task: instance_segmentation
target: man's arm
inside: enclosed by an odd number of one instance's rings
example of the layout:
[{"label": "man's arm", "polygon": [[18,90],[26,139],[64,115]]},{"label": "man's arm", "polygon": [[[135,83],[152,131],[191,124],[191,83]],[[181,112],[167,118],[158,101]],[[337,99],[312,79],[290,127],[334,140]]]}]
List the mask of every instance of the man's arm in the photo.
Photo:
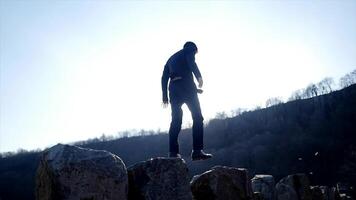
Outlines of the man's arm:
[{"label": "man's arm", "polygon": [[169,78],[169,68],[167,64],[166,64],[164,68],[164,69],[161,80],[162,92],[162,98],[164,104],[168,103],[167,86]]},{"label": "man's arm", "polygon": [[186,56],[187,61],[188,65],[192,71],[199,84],[199,88],[201,88],[203,84],[203,80],[199,69],[195,61],[195,55],[192,51],[190,54],[189,52]]}]

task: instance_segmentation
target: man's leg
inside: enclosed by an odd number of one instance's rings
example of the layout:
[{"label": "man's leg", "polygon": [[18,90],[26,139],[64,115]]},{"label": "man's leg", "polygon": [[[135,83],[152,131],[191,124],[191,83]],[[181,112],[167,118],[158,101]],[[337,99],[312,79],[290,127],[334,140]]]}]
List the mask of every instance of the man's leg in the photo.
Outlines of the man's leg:
[{"label": "man's leg", "polygon": [[193,121],[193,150],[202,150],[203,148],[203,121],[204,119],[202,115],[199,101],[198,97],[196,94],[191,98],[186,102],[186,103],[191,113]]},{"label": "man's leg", "polygon": [[171,111],[172,120],[170,125],[169,134],[169,151],[172,153],[179,153],[178,134],[179,136],[180,129],[181,131],[182,117],[183,113],[181,108],[182,104],[181,103],[171,102]]},{"label": "man's leg", "polygon": [[193,120],[193,150],[191,156],[191,157],[193,161],[198,160],[204,160],[212,158],[214,156],[211,154],[206,154],[203,150],[203,117],[201,113],[200,105],[199,100],[197,95],[195,94],[193,97],[186,102],[191,112]]}]

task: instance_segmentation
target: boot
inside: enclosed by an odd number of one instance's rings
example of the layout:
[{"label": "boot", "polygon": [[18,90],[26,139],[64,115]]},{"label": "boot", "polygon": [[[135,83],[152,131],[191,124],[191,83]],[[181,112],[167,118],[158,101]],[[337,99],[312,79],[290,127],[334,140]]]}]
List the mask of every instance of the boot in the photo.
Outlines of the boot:
[{"label": "boot", "polygon": [[193,161],[200,160],[204,160],[212,158],[213,156],[212,154],[208,154],[206,153],[202,150],[193,150],[191,154],[191,157]]},{"label": "boot", "polygon": [[169,152],[169,153],[168,157],[171,158],[181,158],[181,155],[178,153],[173,152]]}]

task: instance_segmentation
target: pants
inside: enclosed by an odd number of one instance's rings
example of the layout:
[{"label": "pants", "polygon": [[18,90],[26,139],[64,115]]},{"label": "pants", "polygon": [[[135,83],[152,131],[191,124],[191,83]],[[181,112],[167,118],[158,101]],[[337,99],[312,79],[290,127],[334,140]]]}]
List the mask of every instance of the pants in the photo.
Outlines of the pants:
[{"label": "pants", "polygon": [[169,151],[175,153],[179,153],[178,135],[181,129],[183,112],[181,106],[185,103],[188,107],[191,113],[193,121],[192,136],[193,134],[193,150],[203,150],[203,121],[204,119],[202,115],[199,101],[195,86],[189,85],[180,80],[174,82],[169,84],[169,92],[171,107],[171,112],[172,120],[170,125],[169,134]]}]

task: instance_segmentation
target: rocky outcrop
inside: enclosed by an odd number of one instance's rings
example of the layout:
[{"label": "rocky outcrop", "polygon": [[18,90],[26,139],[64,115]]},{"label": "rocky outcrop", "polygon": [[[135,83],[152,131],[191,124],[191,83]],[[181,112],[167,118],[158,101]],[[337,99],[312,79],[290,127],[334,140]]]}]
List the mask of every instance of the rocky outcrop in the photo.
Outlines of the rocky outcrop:
[{"label": "rocky outcrop", "polygon": [[236,168],[219,166],[215,166],[210,170],[202,174],[194,176],[191,182],[191,187],[194,199],[197,200],[248,200],[253,198],[251,184],[250,180],[248,176],[248,170],[241,168]]},{"label": "rocky outcrop", "polygon": [[189,182],[188,169],[183,159],[177,158],[154,158],[147,161],[141,162],[134,165],[128,168],[129,186],[129,199],[136,200],[192,200],[192,197]]},{"label": "rocky outcrop", "polygon": [[36,199],[41,200],[138,200],[251,200],[337,200],[343,199],[352,200],[352,188],[345,183],[338,183],[337,188],[324,186],[310,186],[308,178],[305,174],[294,174],[283,178],[274,187],[274,178],[270,175],[256,175],[250,181],[247,169],[222,166],[215,166],[210,170],[196,176],[189,182],[188,168],[184,160],[180,158],[152,158],[146,161],[137,163],[127,169],[122,160],[117,156],[109,152],[89,149],[73,146],[59,144],[43,152],[36,176]]},{"label": "rocky outcrop", "polygon": [[39,200],[44,200],[65,199],[70,200],[74,199],[109,200],[126,200],[127,198],[128,180],[126,167],[122,160],[117,156],[109,152],[82,148],[74,146],[58,144],[43,153],[36,175],[36,198]]},{"label": "rocky outcrop", "polygon": [[277,183],[276,188],[277,200],[312,200],[312,194],[310,189],[310,185],[308,177],[304,174],[294,174],[283,178]]},{"label": "rocky outcrop", "polygon": [[252,188],[253,192],[259,192],[263,198],[263,199],[268,200],[274,200],[275,198],[275,183],[274,179],[272,175],[255,175],[251,180],[252,184]]}]

